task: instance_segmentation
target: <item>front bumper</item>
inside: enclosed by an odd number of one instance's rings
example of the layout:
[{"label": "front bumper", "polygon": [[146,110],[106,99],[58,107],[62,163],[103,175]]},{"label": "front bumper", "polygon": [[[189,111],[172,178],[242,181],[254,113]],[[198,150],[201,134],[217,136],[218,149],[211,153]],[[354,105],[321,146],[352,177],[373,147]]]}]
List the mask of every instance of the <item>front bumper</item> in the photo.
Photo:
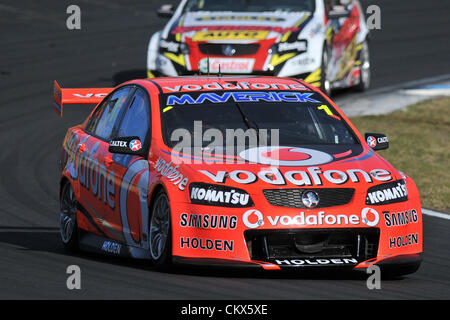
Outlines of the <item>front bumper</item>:
[{"label": "front bumper", "polygon": [[393,256],[379,260],[375,259],[368,260],[355,265],[314,265],[308,264],[298,265],[284,265],[280,266],[269,262],[253,260],[249,261],[243,261],[236,259],[193,258],[178,256],[173,256],[173,264],[204,269],[217,268],[235,270],[314,270],[323,271],[340,270],[367,273],[367,269],[371,266],[375,265],[380,267],[381,275],[393,276],[410,274],[416,272],[419,268],[423,260],[421,253],[416,254],[409,254]]}]

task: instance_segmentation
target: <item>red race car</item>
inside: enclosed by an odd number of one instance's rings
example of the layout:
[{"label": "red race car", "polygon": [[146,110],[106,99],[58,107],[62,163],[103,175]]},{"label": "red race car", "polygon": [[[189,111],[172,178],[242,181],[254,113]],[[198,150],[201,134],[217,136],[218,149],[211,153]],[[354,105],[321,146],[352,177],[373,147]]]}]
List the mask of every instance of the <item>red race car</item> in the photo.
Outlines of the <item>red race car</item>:
[{"label": "red race car", "polygon": [[61,239],[67,249],[93,250],[113,255],[149,259],[160,269],[173,263],[251,267],[275,270],[286,268],[344,268],[363,270],[373,265],[397,274],[409,274],[420,267],[423,242],[421,207],[418,190],[411,178],[400,172],[374,151],[388,148],[388,140],[384,134],[366,133],[364,139],[339,108],[326,96],[314,87],[297,79],[269,77],[198,77],[158,78],[129,81],[115,88],[61,89],[55,81],[54,108],[62,116],[63,105],[69,103],[99,103],[84,123],[69,129],[64,140],[61,157],[60,214]]}]

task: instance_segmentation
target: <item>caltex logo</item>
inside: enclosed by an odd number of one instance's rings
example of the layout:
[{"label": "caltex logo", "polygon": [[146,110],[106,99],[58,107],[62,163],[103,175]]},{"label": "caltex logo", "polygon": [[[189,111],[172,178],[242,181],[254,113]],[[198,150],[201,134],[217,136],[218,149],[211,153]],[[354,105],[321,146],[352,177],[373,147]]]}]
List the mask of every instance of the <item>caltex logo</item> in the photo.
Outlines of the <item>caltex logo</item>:
[{"label": "caltex logo", "polygon": [[136,151],[140,150],[142,146],[141,147],[141,142],[138,140],[132,140],[129,145],[129,146],[132,151]]},{"label": "caltex logo", "polygon": [[375,147],[377,143],[376,139],[372,136],[370,136],[367,138],[367,142],[370,147],[373,148]]}]

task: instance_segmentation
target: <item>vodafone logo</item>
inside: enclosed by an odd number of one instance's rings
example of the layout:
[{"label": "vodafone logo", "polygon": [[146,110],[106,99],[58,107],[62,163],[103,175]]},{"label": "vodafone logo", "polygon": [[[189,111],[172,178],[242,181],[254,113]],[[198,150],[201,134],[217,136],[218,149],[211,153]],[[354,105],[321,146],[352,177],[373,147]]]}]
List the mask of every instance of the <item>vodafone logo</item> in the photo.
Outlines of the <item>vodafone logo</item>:
[{"label": "vodafone logo", "polygon": [[370,227],[376,226],[378,224],[379,220],[379,215],[377,211],[375,209],[371,208],[364,208],[361,213],[361,218],[363,223]]},{"label": "vodafone logo", "polygon": [[330,162],[334,159],[332,156],[324,152],[312,149],[296,147],[278,146],[268,146],[264,147],[257,147],[245,150],[240,153],[239,156],[244,159],[251,162],[267,165],[278,166],[311,166],[325,164]]},{"label": "vodafone logo", "polygon": [[267,215],[265,218],[259,210],[252,209],[245,212],[242,219],[245,226],[251,229],[255,229],[264,225],[265,221],[272,227],[281,227],[320,226],[359,226],[362,224],[372,227],[378,225],[380,219],[377,211],[371,208],[364,208],[361,212],[361,216],[354,214],[328,214],[323,211],[315,213],[309,213],[301,212],[297,215]]},{"label": "vodafone logo", "polygon": [[255,209],[250,209],[244,213],[243,217],[242,217],[244,225],[252,229],[258,228],[264,224],[264,219],[263,214],[259,211]]}]

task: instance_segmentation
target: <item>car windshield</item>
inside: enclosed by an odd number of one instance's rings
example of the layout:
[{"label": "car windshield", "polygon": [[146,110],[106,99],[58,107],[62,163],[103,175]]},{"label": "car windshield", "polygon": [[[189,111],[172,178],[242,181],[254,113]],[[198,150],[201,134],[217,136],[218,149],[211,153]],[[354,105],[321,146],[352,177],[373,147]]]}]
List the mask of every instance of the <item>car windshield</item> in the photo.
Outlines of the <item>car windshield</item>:
[{"label": "car windshield", "polygon": [[[303,146],[322,146],[328,149],[332,148],[337,153],[346,151],[360,145],[347,123],[343,120],[332,106],[318,93],[272,91],[266,92],[240,91],[238,92],[215,92],[168,94],[161,96],[161,108],[163,137],[166,145],[172,148],[183,146],[196,147],[202,148],[202,152],[209,152],[213,153],[219,149],[224,150],[231,144],[235,148],[234,155],[247,148],[261,145],[302,147]],[[191,152],[184,147],[183,153]]]},{"label": "car windshield", "polygon": [[206,11],[224,11],[247,12],[262,12],[267,11],[274,12],[281,11],[286,12],[305,11],[314,12],[314,0],[279,0],[275,1],[263,0],[223,0],[219,1],[215,0],[189,0],[185,8],[185,12]]}]

